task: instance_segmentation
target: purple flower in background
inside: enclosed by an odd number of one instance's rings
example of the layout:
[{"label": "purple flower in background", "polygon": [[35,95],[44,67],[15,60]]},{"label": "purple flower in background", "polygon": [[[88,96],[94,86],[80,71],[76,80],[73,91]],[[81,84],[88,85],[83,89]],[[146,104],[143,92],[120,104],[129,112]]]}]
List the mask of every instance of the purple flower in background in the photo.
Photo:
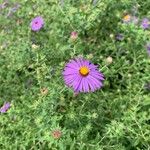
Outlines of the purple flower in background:
[{"label": "purple flower in background", "polygon": [[75,58],[77,59],[70,60],[70,62],[66,64],[65,68],[63,72],[64,79],[65,83],[68,87],[72,87],[75,93],[84,92],[84,93],[89,92],[93,92],[98,89],[99,89],[103,86],[102,81],[103,79],[104,81],[104,77],[102,73],[98,71],[98,70],[97,66],[93,64],[89,61],[82,58]]},{"label": "purple flower in background", "polygon": [[124,36],[121,34],[117,34],[116,36],[116,40],[120,41],[123,40]]},{"label": "purple flower in background", "polygon": [[7,111],[10,107],[10,102],[8,102],[4,103],[4,105],[0,108],[0,112],[3,113],[7,112]]},{"label": "purple flower in background", "polygon": [[31,23],[31,29],[34,31],[38,31],[43,27],[44,23],[44,21],[42,17],[38,16],[39,17],[34,18]]},{"label": "purple flower in background", "polygon": [[150,54],[150,44],[149,42],[146,46],[149,56]]},{"label": "purple flower in background", "polygon": [[145,18],[142,20],[141,27],[144,29],[148,29],[150,27],[150,23],[149,19]]}]

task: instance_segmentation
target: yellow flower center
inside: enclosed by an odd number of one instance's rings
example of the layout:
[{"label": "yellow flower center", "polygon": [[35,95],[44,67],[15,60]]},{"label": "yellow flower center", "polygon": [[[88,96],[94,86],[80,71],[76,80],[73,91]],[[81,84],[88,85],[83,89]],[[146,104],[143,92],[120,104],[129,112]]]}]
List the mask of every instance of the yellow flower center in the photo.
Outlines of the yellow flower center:
[{"label": "yellow flower center", "polygon": [[82,76],[87,76],[89,74],[89,70],[86,66],[82,66],[84,67],[81,67],[79,71]]},{"label": "yellow flower center", "polygon": [[127,21],[130,20],[130,15],[125,15],[123,18],[123,20]]}]

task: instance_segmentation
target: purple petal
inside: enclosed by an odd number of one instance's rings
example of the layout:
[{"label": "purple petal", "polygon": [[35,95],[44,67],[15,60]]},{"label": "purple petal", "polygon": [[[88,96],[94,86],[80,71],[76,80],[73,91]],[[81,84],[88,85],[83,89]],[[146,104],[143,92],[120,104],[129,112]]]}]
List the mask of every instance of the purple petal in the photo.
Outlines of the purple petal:
[{"label": "purple petal", "polygon": [[72,87],[74,86],[79,78],[82,78],[78,75],[76,75],[76,77],[75,75],[73,79],[70,83],[69,81],[69,86]]},{"label": "purple petal", "polygon": [[98,66],[93,64],[89,64],[89,68],[90,70],[94,70],[97,69]]},{"label": "purple petal", "polygon": [[0,112],[3,113],[8,112],[6,111],[10,108],[10,104],[11,103],[8,102],[4,103],[4,105],[0,108]]},{"label": "purple petal", "polygon": [[73,81],[75,81],[73,80],[77,77],[73,75],[68,75],[70,76],[65,77],[65,81],[68,85],[69,84]]},{"label": "purple petal", "polygon": [[104,80],[104,78],[102,74],[98,72],[94,71],[96,72],[92,72],[91,70],[90,74],[91,76],[100,80]]},{"label": "purple petal", "polygon": [[87,82],[89,86],[89,90],[93,92],[96,90],[94,85],[93,82],[92,82],[88,79],[87,78]]},{"label": "purple petal", "polygon": [[75,74],[78,74],[78,70],[73,69],[69,68],[68,69],[67,67],[63,73],[64,76]]},{"label": "purple petal", "polygon": [[81,81],[82,81],[82,77],[81,76],[77,76],[77,78],[74,82],[74,86],[73,84],[74,91],[78,92],[78,90],[79,92],[82,87],[80,87]]},{"label": "purple petal", "polygon": [[67,68],[79,70],[79,66],[76,66],[78,65],[71,63],[73,64],[67,64],[66,67]]},{"label": "purple petal", "polygon": [[88,83],[87,83],[85,78],[82,79],[83,84],[83,88],[84,92],[89,92],[89,87]]},{"label": "purple petal", "polygon": [[101,82],[92,76],[89,75],[88,77],[90,81],[91,80],[92,83],[93,81],[93,85],[94,84],[96,88],[98,88],[102,87],[102,82]]}]

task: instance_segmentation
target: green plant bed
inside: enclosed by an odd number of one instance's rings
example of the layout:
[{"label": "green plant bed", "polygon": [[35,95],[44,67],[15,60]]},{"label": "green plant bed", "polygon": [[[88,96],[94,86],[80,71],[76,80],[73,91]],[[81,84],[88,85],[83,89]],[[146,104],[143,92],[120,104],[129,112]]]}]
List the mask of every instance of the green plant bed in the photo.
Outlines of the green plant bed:
[{"label": "green plant bed", "polygon": [[[149,1],[133,0],[122,0],[80,1],[70,0],[66,1],[52,0],[46,0],[38,1],[34,0],[10,1],[4,1],[0,0],[0,105],[1,111],[5,103],[10,102],[10,107],[4,113],[0,112],[0,150],[101,150],[150,150],[150,59],[149,50],[146,46],[150,40],[150,30],[149,23],[147,29],[143,29],[141,21],[145,18],[150,19],[149,7]],[[98,70],[103,74],[105,79],[102,88],[93,92],[76,94],[73,89],[66,86],[62,72],[63,72],[66,64],[71,60],[80,56],[98,66]],[[31,21],[38,16],[43,18],[44,24],[38,32],[31,29]],[[132,17],[129,21],[127,21],[128,17]]]}]

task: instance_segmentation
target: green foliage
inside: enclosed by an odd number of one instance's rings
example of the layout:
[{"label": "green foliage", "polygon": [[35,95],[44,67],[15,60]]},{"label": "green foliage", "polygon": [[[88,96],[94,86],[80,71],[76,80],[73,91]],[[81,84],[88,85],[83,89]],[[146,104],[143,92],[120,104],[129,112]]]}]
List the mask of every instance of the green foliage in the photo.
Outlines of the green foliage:
[{"label": "green foliage", "polygon": [[[36,149],[44,150],[106,150],[150,150],[150,93],[144,89],[144,84],[150,81],[150,61],[144,46],[150,39],[149,37],[150,31],[141,29],[140,24],[136,25],[132,23],[126,24],[122,23],[122,18],[126,12],[131,13],[133,8],[138,5],[139,9],[137,14],[140,21],[145,16],[149,17],[149,4],[148,0],[144,1],[139,0],[135,1],[127,0],[105,0],[97,1],[96,5],[93,5],[91,0],[83,1],[76,1],[71,0],[65,1],[62,7],[60,1],[52,0],[43,0],[39,1],[33,0],[24,0],[19,2],[20,6],[15,12],[10,11],[15,5],[15,0],[7,4],[5,8],[1,9],[0,16],[0,107],[6,101],[11,102],[11,107],[6,114],[0,114],[0,150],[38,150]],[[93,93],[81,94],[74,96],[73,91],[65,86],[63,81],[62,72],[66,61],[82,54],[84,58],[90,59],[93,63],[98,64],[105,77],[104,87],[100,90]],[[30,31],[30,23],[33,18],[39,15],[43,17],[45,23],[44,28],[37,32]],[[59,139],[54,139],[51,132],[58,129],[63,133]],[[74,41],[70,39],[70,34],[73,30],[78,32],[78,38]],[[122,41],[117,41],[115,37],[117,33],[121,33],[125,36]],[[113,60],[111,64],[106,61],[109,55]],[[41,93],[43,88],[47,89],[48,93]],[[0,0],[0,5],[4,2]]]}]

